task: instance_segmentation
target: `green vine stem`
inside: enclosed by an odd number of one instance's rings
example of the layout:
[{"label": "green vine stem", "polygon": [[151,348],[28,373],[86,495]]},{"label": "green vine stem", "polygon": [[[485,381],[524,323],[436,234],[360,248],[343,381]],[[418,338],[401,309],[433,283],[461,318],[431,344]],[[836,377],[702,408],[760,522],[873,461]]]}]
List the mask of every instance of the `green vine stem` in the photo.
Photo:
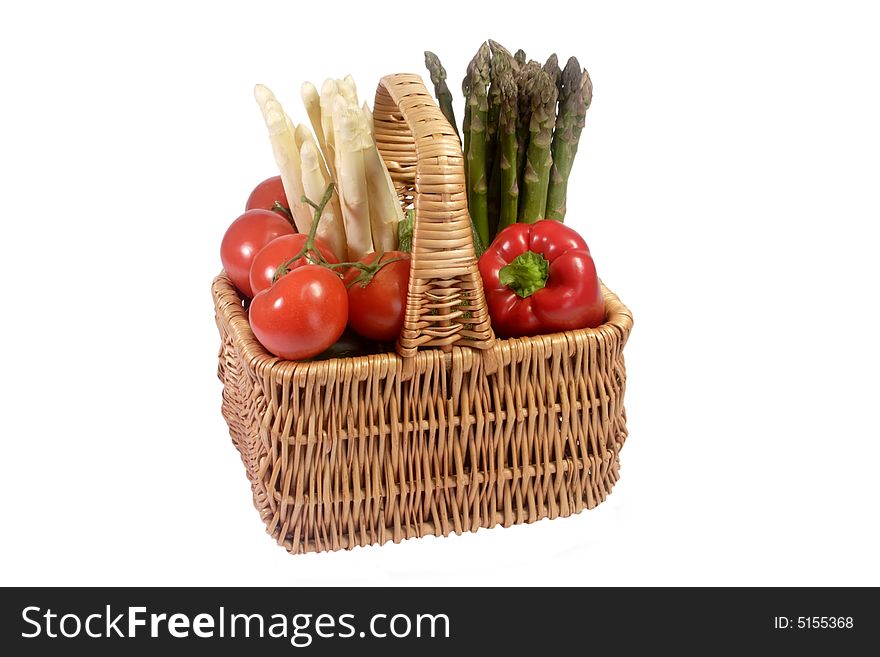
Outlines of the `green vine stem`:
[{"label": "green vine stem", "polygon": [[301,258],[305,258],[313,264],[325,267],[333,271],[342,278],[348,269],[355,268],[360,270],[359,275],[346,286],[350,287],[356,283],[364,287],[368,285],[379,270],[390,263],[406,259],[405,257],[397,257],[381,262],[385,254],[381,249],[372,263],[365,263],[357,261],[351,262],[329,263],[315,244],[316,234],[323,211],[332,197],[335,186],[331,181],[326,189],[320,203],[316,203],[305,196],[301,197],[302,202],[314,208],[315,212],[305,243],[298,253],[280,264],[273,275],[273,283],[289,272],[290,266]]},{"label": "green vine stem", "polygon": [[292,214],[289,209],[276,200],[270,210],[271,210],[283,215],[295,228],[295,226]]}]

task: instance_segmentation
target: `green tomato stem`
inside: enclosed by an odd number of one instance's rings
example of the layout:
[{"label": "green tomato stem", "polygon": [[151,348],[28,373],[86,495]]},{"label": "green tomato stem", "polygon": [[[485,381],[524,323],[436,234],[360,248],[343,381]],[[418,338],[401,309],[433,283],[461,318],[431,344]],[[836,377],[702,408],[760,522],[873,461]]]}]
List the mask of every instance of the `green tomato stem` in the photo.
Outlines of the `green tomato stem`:
[{"label": "green tomato stem", "polygon": [[300,197],[302,202],[314,208],[315,212],[306,241],[300,251],[294,256],[280,264],[273,276],[273,283],[289,272],[289,266],[302,257],[306,257],[314,264],[328,265],[322,253],[318,250],[315,244],[316,235],[322,213],[332,197],[335,186],[333,182],[329,183],[319,204],[316,204],[305,196]]},{"label": "green tomato stem", "polygon": [[295,225],[292,214],[288,208],[284,206],[279,202],[275,201],[270,209],[271,210],[283,215],[291,224],[295,229]]},{"label": "green tomato stem", "polygon": [[335,184],[331,182],[327,187],[320,203],[316,204],[306,196],[302,196],[302,202],[314,208],[315,212],[306,241],[298,253],[280,264],[273,276],[273,283],[289,272],[289,267],[298,260],[304,257],[312,263],[329,269],[343,278],[345,270],[356,267],[361,273],[349,286],[355,283],[359,283],[364,287],[369,284],[378,271],[387,264],[405,259],[401,257],[397,257],[382,261],[385,254],[381,248],[377,253],[373,263],[365,263],[357,261],[351,262],[329,263],[316,246],[315,242],[317,230],[322,213],[332,197]]},{"label": "green tomato stem", "polygon": [[363,288],[370,284],[375,275],[385,266],[394,262],[405,260],[405,257],[397,257],[391,258],[382,262],[384,255],[381,252],[373,262],[368,264],[359,262],[355,263],[347,263],[359,269],[361,273],[346,286],[348,288],[352,287],[356,284]]}]

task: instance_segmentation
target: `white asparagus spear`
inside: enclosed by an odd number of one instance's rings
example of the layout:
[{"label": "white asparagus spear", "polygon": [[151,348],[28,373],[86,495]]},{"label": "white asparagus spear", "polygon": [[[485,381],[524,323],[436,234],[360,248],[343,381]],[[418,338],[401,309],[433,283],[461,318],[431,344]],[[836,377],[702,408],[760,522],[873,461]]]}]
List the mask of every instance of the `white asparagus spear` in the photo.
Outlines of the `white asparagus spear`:
[{"label": "white asparagus spear", "polygon": [[[324,183],[314,197],[305,182],[306,175],[305,171],[306,165],[302,161],[303,177],[303,186],[307,197],[317,203],[322,198],[327,184],[333,179],[328,170],[322,154],[311,131],[305,126],[301,124],[296,126],[296,142],[300,149],[301,159],[303,147],[308,143],[313,145],[317,160],[317,165]],[[343,225],[338,189],[335,189],[327,206],[327,212],[332,212],[333,216],[337,218],[341,226]],[[346,248],[339,251],[333,251],[340,257],[346,257]],[[344,238],[344,226],[342,233]],[[318,232],[321,234],[321,227]]]},{"label": "white asparagus spear", "polygon": [[351,108],[341,96],[336,96],[333,105],[333,123],[337,157],[337,178],[348,246],[348,258],[358,259],[374,250],[371,235],[369,200],[364,162],[364,141],[361,128],[360,113],[357,107]]},{"label": "white asparagus spear", "polygon": [[295,136],[297,145],[301,151],[304,143],[309,142],[313,143],[318,149],[319,160],[318,164],[321,169],[325,179],[332,180],[325,161],[312,133],[306,125],[300,124],[296,126]]},{"label": "white asparagus spear", "polygon": [[322,123],[322,113],[319,94],[315,85],[310,82],[304,82],[301,88],[301,96],[308,115],[324,160],[330,174],[335,178],[335,163],[326,141],[324,127]]},{"label": "white asparagus spear", "polygon": [[308,129],[304,125],[300,124],[296,124],[294,127],[294,137],[297,148],[301,150],[303,144],[306,138],[306,134],[308,133]]},{"label": "white asparagus spear", "polygon": [[373,117],[372,112],[369,107],[366,101],[363,104],[361,109],[367,119],[367,123],[370,135],[373,136]]},{"label": "white asparagus spear", "polygon": [[270,89],[258,83],[253,92],[262,112],[281,177],[286,196],[298,231],[307,233],[310,225],[310,213],[308,207],[301,200],[303,193],[300,157],[295,141],[294,129],[288,117]]},{"label": "white asparagus spear", "polygon": [[368,193],[372,238],[376,251],[381,247],[383,251],[396,250],[398,245],[398,223],[404,219],[403,211],[391,178],[370,133],[372,115],[361,107],[358,112],[361,131],[364,142],[364,162]]},{"label": "white asparagus spear", "polygon": [[338,175],[338,161],[335,145],[335,131],[333,123],[333,112],[335,98],[339,95],[337,87],[336,81],[332,79],[326,79],[322,86],[320,96],[320,112],[321,128],[325,144],[324,154],[328,167],[333,174],[335,179]]},{"label": "white asparagus spear", "polygon": [[[302,167],[302,178],[305,195],[316,202],[322,198],[329,181],[322,169],[321,155],[315,142],[309,139],[303,142],[300,152]],[[344,221],[339,208],[338,198],[334,192],[331,202],[326,205],[319,221],[317,232],[317,236],[326,242],[337,256],[343,259],[347,258],[347,243],[344,228]],[[309,208],[314,216],[314,209]]]},{"label": "white asparagus spear", "polygon": [[358,105],[356,85],[352,76],[348,74],[343,80],[336,80],[336,83],[338,91],[346,100],[351,105],[356,106]]}]

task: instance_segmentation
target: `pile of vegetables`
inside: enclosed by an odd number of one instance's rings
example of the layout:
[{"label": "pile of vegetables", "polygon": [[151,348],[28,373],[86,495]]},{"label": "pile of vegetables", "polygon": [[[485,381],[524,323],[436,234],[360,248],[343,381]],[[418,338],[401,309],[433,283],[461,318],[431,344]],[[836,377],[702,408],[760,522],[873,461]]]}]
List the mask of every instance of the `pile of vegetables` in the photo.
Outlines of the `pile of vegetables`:
[{"label": "pile of vegetables", "polygon": [[320,93],[312,83],[302,84],[301,95],[312,127],[294,124],[272,91],[264,85],[255,86],[255,97],[261,110],[280,175],[263,181],[253,189],[243,213],[228,229],[221,245],[221,261],[231,280],[247,300],[249,319],[256,338],[274,355],[293,360],[371,353],[387,350],[402,329],[409,275],[409,254],[398,250],[398,232],[405,216],[389,174],[372,138],[372,116],[366,104],[359,105],[354,80],[350,77],[324,81]]},{"label": "pile of vegetables", "polygon": [[255,188],[247,204],[261,206],[246,210],[227,230],[221,245],[221,259],[227,274],[245,298],[250,324],[255,336],[266,349],[280,357],[292,360],[352,356],[387,351],[402,329],[409,278],[409,254],[398,251],[373,251],[354,261],[341,262],[327,242],[318,237],[332,199],[338,195],[334,183],[328,184],[318,205],[303,195],[300,201],[314,214],[307,233],[297,233],[287,217],[294,214],[283,202],[281,179],[268,179]]},{"label": "pile of vegetables", "polygon": [[478,252],[506,227],[516,223],[532,223],[544,219],[565,220],[568,182],[587,112],[592,99],[592,82],[575,57],[569,59],[561,70],[555,53],[543,64],[527,59],[523,49],[513,54],[497,42],[490,40],[482,44],[468,66],[462,85],[465,102],[462,129],[459,133],[453,108],[452,95],[446,83],[447,74],[436,54],[426,50],[425,59],[441,110],[461,137],[465,164],[469,210],[479,239]]},{"label": "pile of vegetables", "polygon": [[425,60],[440,108],[462,141],[468,202],[475,238],[475,246],[493,328],[502,337],[524,336],[599,326],[604,320],[604,301],[588,244],[573,230],[561,224],[565,220],[568,183],[592,95],[592,84],[588,73],[573,56],[561,70],[555,53],[544,64],[528,59],[522,49],[513,54],[494,40],[482,43],[469,65],[461,87],[465,101],[462,128],[459,133],[444,67],[436,54],[426,50]]},{"label": "pile of vegetables", "polygon": [[[242,296],[253,333],[267,350],[284,359],[297,360],[353,356],[389,351],[403,328],[409,282],[413,216],[406,216],[393,183],[373,138],[373,119],[367,104],[359,104],[355,82],[350,77],[326,80],[320,89],[306,81],[300,93],[311,126],[293,123],[269,87],[257,84],[255,92],[280,174],[257,184],[246,201],[245,212],[228,227],[221,245],[222,266]],[[598,326],[604,321],[604,303],[591,253],[584,239],[564,224],[567,185],[591,95],[590,77],[573,56],[561,71],[554,54],[543,66],[490,41],[482,45],[468,67],[463,86],[466,101],[462,137],[469,209],[474,227],[475,248],[493,329],[499,337],[525,336]],[[458,133],[445,71],[437,57],[428,51],[426,59],[441,110]]]}]

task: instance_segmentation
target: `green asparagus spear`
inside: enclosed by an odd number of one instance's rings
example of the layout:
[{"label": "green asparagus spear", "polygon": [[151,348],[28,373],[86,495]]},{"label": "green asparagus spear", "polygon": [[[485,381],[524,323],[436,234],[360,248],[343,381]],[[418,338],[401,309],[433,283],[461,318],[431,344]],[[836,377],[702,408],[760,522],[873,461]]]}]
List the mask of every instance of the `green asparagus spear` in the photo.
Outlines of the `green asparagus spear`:
[{"label": "green asparagus spear", "polygon": [[543,69],[550,77],[557,88],[558,97],[560,97],[562,90],[562,72],[558,64],[558,58],[555,52],[553,53],[544,64]]},{"label": "green asparagus spear", "polygon": [[486,165],[486,128],[488,116],[488,106],[487,89],[489,82],[490,52],[488,44],[483,43],[468,67],[468,92],[466,99],[470,111],[468,149],[465,155],[467,163],[467,180],[469,211],[480,239],[485,244],[489,244],[489,229],[487,203],[488,181],[488,171]]},{"label": "green asparagus spear", "polygon": [[501,172],[499,154],[499,117],[502,101],[501,77],[511,75],[515,61],[509,51],[496,41],[488,40],[491,54],[490,75],[490,85],[488,98],[489,106],[486,147],[486,166],[488,174],[489,185],[487,199],[488,220],[490,236],[494,235],[498,226],[500,211],[501,181]]},{"label": "green asparagus spear", "polygon": [[[468,70],[462,83],[462,92],[465,102],[462,128],[463,138],[462,140],[463,164],[466,181],[468,177],[469,166],[467,155],[469,151],[471,123],[471,109],[469,101],[471,86],[470,71]],[[466,184],[466,194],[470,199],[470,190]]]},{"label": "green asparagus spear", "polygon": [[498,229],[500,210],[501,184],[500,155],[499,147],[501,142],[496,138],[495,151],[495,155],[492,159],[492,167],[488,178],[489,182],[487,196],[487,210],[489,235],[493,239]]},{"label": "green asparagus spear", "polygon": [[[468,101],[472,87],[470,74],[468,71],[462,83],[462,92],[465,99],[465,106],[462,129],[463,137],[463,152],[464,156],[463,160],[465,176],[467,182],[469,168],[467,155],[471,137],[471,107]],[[471,229],[476,255],[479,258],[485,250],[485,245],[480,236],[477,230],[472,216],[471,217]],[[471,195],[469,187],[466,183],[465,189],[469,204]]]},{"label": "green asparagus spear", "polygon": [[491,54],[490,73],[490,86],[488,96],[489,110],[487,128],[487,150],[486,154],[487,164],[487,171],[492,171],[494,167],[494,157],[496,153],[498,118],[500,107],[500,88],[498,84],[498,80],[503,71],[512,67],[515,63],[511,54],[499,43],[490,39],[488,42]]},{"label": "green asparagus spear", "polygon": [[490,84],[487,97],[488,103],[488,109],[486,129],[486,166],[487,174],[493,170],[493,165],[497,144],[497,136],[498,118],[500,106],[500,91],[497,84],[498,66],[498,56],[492,56],[490,66]]},{"label": "green asparagus spear", "polygon": [[571,56],[562,74],[563,91],[559,101],[559,111],[552,143],[552,166],[546,206],[546,218],[564,221],[566,210],[567,185],[575,156],[577,152],[580,135],[585,124],[585,116],[592,99],[592,86],[590,78],[586,70],[581,68],[576,58]]},{"label": "green asparagus spear", "polygon": [[531,105],[529,97],[526,91],[530,79],[536,75],[540,68],[537,62],[532,61],[521,65],[516,75],[516,80],[518,91],[518,100],[517,111],[518,115],[516,127],[517,149],[516,169],[518,178],[518,190],[523,191],[523,177],[525,169],[526,151],[529,139],[529,128],[531,117]]},{"label": "green asparagus spear", "polygon": [[546,206],[550,172],[552,163],[551,148],[553,131],[556,117],[557,88],[548,73],[542,69],[527,81],[525,91],[529,98],[531,106],[531,117],[529,127],[529,141],[526,153],[525,170],[523,176],[523,200],[518,212],[520,222],[533,223],[544,218]]},{"label": "green asparagus spear", "polygon": [[517,162],[517,135],[516,131],[518,114],[517,93],[517,82],[512,70],[508,70],[499,79],[501,94],[501,103],[498,134],[499,150],[500,208],[498,226],[499,231],[517,221],[518,200],[519,194]]},{"label": "green asparagus spear", "polygon": [[461,137],[457,125],[454,113],[452,101],[452,95],[446,83],[447,74],[437,55],[429,51],[425,51],[425,65],[429,71],[431,80],[434,86],[435,94],[441,111],[447,119],[455,131],[457,136]]}]

